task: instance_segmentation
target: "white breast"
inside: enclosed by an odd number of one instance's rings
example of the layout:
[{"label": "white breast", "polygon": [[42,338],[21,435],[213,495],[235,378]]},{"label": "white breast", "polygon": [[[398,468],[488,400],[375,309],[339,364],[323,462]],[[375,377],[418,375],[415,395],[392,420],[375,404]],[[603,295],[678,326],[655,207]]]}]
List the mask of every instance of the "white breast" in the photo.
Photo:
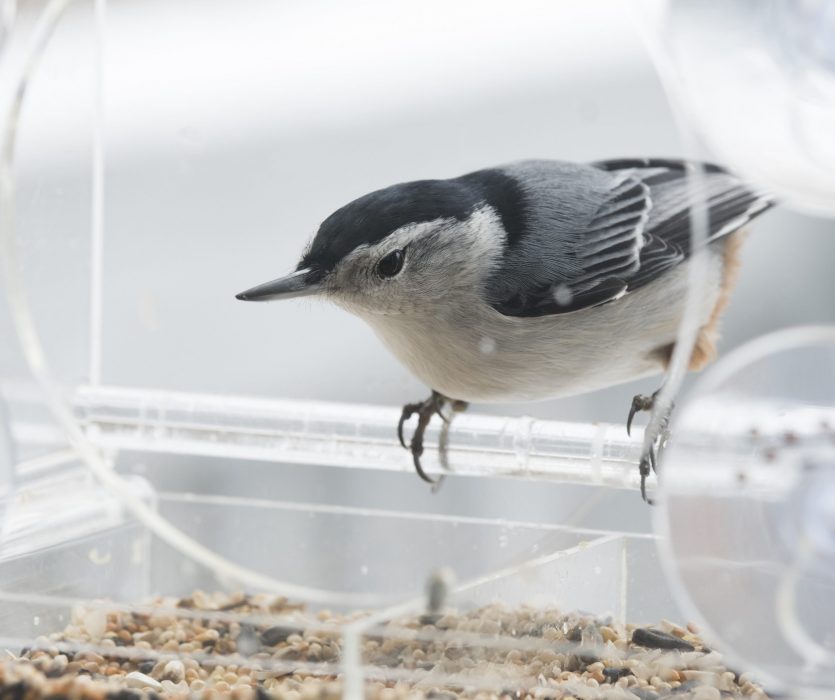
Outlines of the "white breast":
[{"label": "white breast", "polygon": [[[656,351],[674,342],[683,309],[689,263],[685,263],[644,287],[612,303],[567,314],[529,318],[505,317],[476,298],[447,299],[430,314],[362,315],[401,362],[430,387],[451,398],[475,402],[536,400],[582,393],[658,372],[663,368]],[[706,322],[717,301],[722,262],[720,255],[711,255],[709,289],[715,290],[704,299],[701,323]]]}]

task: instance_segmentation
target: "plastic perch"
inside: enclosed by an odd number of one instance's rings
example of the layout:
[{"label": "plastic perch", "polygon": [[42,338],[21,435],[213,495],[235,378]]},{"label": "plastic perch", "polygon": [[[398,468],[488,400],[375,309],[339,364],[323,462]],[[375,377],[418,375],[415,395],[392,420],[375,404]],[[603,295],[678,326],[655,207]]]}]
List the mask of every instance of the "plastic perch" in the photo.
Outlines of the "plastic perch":
[{"label": "plastic perch", "polygon": [[[273,400],[109,387],[80,387],[74,401],[76,415],[91,442],[109,450],[136,450],[408,472],[414,470],[410,454],[399,445],[394,434],[400,409],[347,404],[291,400]],[[633,488],[638,485],[637,463],[642,437],[639,430],[630,441],[623,425],[586,424],[466,414],[457,416],[449,431],[447,461],[453,473],[470,476],[518,476],[526,478]],[[433,474],[443,473],[437,454],[440,418],[427,431],[426,470]]]}]

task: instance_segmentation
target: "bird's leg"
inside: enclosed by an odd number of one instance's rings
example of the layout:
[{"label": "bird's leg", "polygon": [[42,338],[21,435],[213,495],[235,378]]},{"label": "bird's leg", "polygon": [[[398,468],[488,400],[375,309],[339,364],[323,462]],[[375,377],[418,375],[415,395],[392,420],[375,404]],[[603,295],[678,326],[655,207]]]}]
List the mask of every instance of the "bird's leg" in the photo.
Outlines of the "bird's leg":
[{"label": "bird's leg", "polygon": [[450,413],[448,418],[444,417],[444,423],[441,428],[438,447],[439,456],[439,460],[443,468],[448,471],[452,471],[448,462],[448,449],[449,433],[452,422],[456,414],[463,412],[468,408],[468,403],[460,400],[449,400],[450,406]]},{"label": "bird's leg", "polygon": [[[646,495],[646,480],[652,472],[657,472],[657,449],[665,443],[668,436],[668,429],[670,417],[674,406],[672,402],[664,409],[664,414],[658,422],[658,434],[644,441],[646,447],[639,461],[639,469],[641,480],[640,486],[642,499],[651,506],[654,502]],[[659,387],[651,396],[639,395],[634,396],[627,420],[627,433],[631,435],[631,427],[633,419],[636,413],[642,411],[656,411],[656,399],[661,390]]]},{"label": "bird's leg", "polygon": [[[419,476],[425,481],[431,484],[436,484],[435,480],[428,476],[423,469],[420,461],[423,451],[423,440],[426,429],[431,421],[432,415],[436,413],[446,420],[441,411],[448,400],[441,394],[433,390],[431,396],[422,402],[404,405],[397,429],[399,439],[403,447],[411,451],[415,468]],[[416,413],[418,417],[418,424],[409,445],[406,445],[403,434],[403,427],[406,421]]]}]

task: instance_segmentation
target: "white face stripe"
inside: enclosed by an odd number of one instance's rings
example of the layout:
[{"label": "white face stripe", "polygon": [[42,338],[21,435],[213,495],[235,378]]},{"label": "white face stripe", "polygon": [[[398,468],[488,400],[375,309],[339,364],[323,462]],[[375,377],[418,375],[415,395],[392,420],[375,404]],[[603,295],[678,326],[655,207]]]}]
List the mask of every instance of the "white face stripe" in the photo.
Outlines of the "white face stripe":
[{"label": "white face stripe", "polygon": [[426,222],[407,224],[397,229],[384,239],[370,249],[389,252],[388,251],[393,249],[406,247],[411,242],[437,230],[454,225],[458,221],[453,217],[441,218]]},{"label": "white face stripe", "polygon": [[410,243],[435,230],[442,226],[453,225],[457,220],[453,218],[439,218],[432,221],[404,225],[390,234],[374,245],[363,244],[354,249],[339,262],[338,266],[351,266],[361,259],[381,257],[392,250],[405,247]]},{"label": "white face stripe", "polygon": [[451,228],[465,225],[473,234],[469,242],[473,249],[473,256],[494,255],[499,245],[506,240],[507,235],[498,216],[490,206],[485,204],[474,211],[467,219],[460,221],[454,217],[440,218],[431,221],[407,224],[397,229],[374,245],[362,244],[345,256],[340,264],[352,265],[356,260],[381,257],[395,249],[403,249],[411,243],[442,228]]}]

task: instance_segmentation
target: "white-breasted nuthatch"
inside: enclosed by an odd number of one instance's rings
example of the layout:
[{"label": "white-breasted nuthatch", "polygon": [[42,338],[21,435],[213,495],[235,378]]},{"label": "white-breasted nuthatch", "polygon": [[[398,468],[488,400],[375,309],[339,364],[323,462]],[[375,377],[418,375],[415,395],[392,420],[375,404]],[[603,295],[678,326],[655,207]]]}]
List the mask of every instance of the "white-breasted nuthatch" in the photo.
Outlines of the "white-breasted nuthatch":
[{"label": "white-breasted nuthatch", "polygon": [[[431,482],[420,466],[424,431],[433,415],[449,403],[454,411],[466,408],[467,402],[530,401],[582,393],[664,371],[671,355],[683,311],[691,249],[690,208],[705,203],[708,210],[708,291],[701,305],[701,330],[690,364],[695,369],[706,363],[714,352],[717,322],[735,277],[741,227],[772,204],[771,196],[754,190],[717,165],[701,164],[702,176],[690,182],[686,161],[659,159],[622,159],[585,164],[543,160],[521,161],[444,180],[422,180],[394,185],[357,198],[325,219],[293,273],[238,294],[240,300],[268,300],[320,294],[364,319],[406,367],[434,390],[429,400],[405,406],[397,431],[403,444],[403,422],[416,413],[419,421],[410,446],[419,475]],[[628,430],[635,412],[652,408],[652,397],[635,396],[627,423]],[[655,458],[651,453],[641,460],[642,484]]]}]

